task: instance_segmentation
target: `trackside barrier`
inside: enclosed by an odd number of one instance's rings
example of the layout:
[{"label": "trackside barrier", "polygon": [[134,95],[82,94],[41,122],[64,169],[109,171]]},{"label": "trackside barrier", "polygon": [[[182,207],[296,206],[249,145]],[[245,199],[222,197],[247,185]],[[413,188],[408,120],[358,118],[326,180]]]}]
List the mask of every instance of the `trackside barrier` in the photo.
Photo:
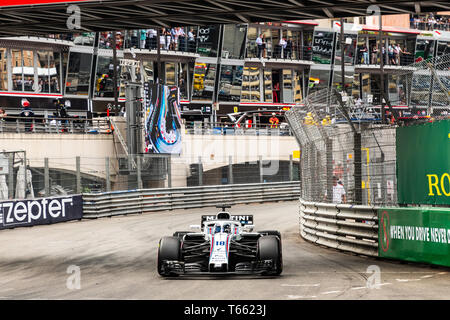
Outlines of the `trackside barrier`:
[{"label": "trackside barrier", "polygon": [[369,256],[378,256],[378,208],[367,206],[308,202],[300,199],[300,233],[303,238],[308,241],[325,246],[341,250]]},{"label": "trackside barrier", "polygon": [[135,214],[141,214],[147,212],[181,209],[212,207],[224,203],[233,205],[238,204],[297,200],[300,195],[300,186],[298,181],[296,182],[284,182],[274,183],[252,184],[221,185],[211,186],[156,189],[148,189],[89,194],[83,194],[83,218],[94,218],[109,217],[118,215]]}]

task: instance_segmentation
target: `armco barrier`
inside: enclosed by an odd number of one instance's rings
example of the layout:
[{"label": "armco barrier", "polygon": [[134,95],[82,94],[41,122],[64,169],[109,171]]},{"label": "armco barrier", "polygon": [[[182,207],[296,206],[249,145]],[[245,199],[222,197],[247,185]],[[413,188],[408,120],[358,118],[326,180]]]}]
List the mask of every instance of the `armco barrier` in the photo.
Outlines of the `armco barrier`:
[{"label": "armco barrier", "polygon": [[233,205],[238,204],[298,200],[300,193],[300,185],[298,181],[296,182],[285,182],[273,183],[251,184],[224,185],[180,188],[149,189],[90,194],[83,194],[83,218],[93,218],[108,217],[117,215],[138,214],[146,212],[207,207],[212,207],[225,203]]},{"label": "armco barrier", "polygon": [[370,256],[378,256],[378,219],[377,208],[366,206],[309,202],[300,199],[300,233],[303,238],[311,242],[340,250],[353,252],[359,254]]}]

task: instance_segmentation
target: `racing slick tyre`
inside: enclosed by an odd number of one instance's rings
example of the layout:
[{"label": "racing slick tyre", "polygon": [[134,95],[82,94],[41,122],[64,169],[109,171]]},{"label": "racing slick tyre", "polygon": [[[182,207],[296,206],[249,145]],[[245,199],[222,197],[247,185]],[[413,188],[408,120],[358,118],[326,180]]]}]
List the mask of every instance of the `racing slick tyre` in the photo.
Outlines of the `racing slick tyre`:
[{"label": "racing slick tyre", "polygon": [[259,261],[268,260],[273,260],[275,267],[275,274],[279,276],[282,272],[283,266],[282,259],[281,240],[275,235],[266,235],[268,236],[263,236],[258,239],[257,246],[257,257]]},{"label": "racing slick tyre", "polygon": [[159,243],[158,250],[158,256],[157,258],[158,264],[157,266],[159,275],[165,277],[172,276],[176,276],[176,274],[163,271],[163,260],[181,261],[181,240],[177,237],[162,237]]}]

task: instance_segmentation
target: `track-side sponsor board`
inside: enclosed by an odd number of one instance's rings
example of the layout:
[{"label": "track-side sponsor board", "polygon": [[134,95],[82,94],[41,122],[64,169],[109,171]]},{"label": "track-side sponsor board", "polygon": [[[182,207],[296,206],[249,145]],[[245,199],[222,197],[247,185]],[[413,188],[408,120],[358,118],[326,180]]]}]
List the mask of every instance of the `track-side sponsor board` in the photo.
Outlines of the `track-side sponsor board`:
[{"label": "track-side sponsor board", "polygon": [[440,208],[430,208],[418,207],[416,208],[382,208],[378,210],[379,224],[379,255],[380,257],[417,262],[422,262],[446,266],[450,266],[450,209]]},{"label": "track-side sponsor board", "polygon": [[[253,223],[253,215],[231,215],[231,220],[237,221],[241,223],[241,225],[252,225]],[[203,226],[205,222],[213,220],[217,220],[216,215],[203,215],[201,219],[201,225]]]},{"label": "track-side sponsor board", "polygon": [[81,219],[83,215],[82,196],[77,194],[76,196],[72,196],[48,198],[28,200],[18,200],[4,201],[0,202],[0,230],[5,229],[21,227],[29,227],[39,225],[51,224]]},{"label": "track-side sponsor board", "polygon": [[402,204],[439,204],[450,205],[450,120],[442,120],[436,122],[397,128],[396,133],[396,149],[398,203]]},{"label": "track-side sponsor board", "polygon": [[64,3],[74,3],[74,4],[82,2],[100,2],[102,1],[82,0],[4,0],[0,1],[0,8],[7,7],[13,7],[41,5],[63,4]]}]

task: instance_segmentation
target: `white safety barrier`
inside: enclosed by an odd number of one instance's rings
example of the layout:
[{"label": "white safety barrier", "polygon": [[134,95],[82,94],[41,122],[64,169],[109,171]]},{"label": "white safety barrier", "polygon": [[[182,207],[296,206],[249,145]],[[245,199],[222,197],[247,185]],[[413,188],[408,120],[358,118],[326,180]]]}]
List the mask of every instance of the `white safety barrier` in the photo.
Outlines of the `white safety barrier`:
[{"label": "white safety barrier", "polygon": [[300,233],[303,238],[308,241],[325,246],[341,250],[369,256],[378,256],[378,219],[377,208],[368,206],[308,202],[300,199]]},{"label": "white safety barrier", "polygon": [[239,204],[297,200],[300,194],[300,186],[298,181],[296,182],[288,182],[253,184],[247,184],[225,185],[194,187],[155,189],[148,189],[128,191],[123,191],[92,194],[83,194],[83,218],[96,218],[130,214],[140,214],[145,212],[208,207],[213,207],[224,203],[232,205]]}]

